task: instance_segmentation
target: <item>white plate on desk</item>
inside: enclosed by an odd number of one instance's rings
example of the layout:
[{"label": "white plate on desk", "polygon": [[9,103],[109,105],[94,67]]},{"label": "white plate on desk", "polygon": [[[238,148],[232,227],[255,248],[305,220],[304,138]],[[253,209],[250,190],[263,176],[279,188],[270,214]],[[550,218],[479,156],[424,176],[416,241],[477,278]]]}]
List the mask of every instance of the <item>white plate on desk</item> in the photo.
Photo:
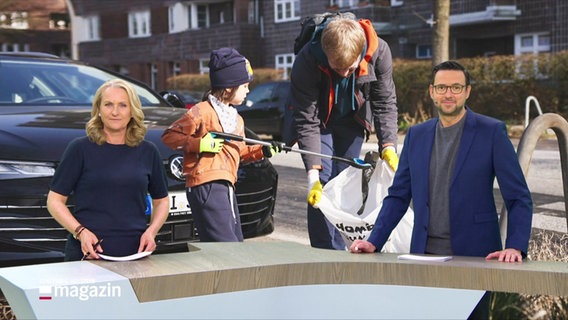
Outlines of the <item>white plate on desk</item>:
[{"label": "white plate on desk", "polygon": [[449,260],[453,259],[452,258],[452,256],[424,255],[406,254],[402,254],[404,255],[399,255],[398,258],[400,260],[407,260],[422,261],[441,262]]},{"label": "white plate on desk", "polygon": [[101,254],[98,254],[102,259],[112,261],[130,261],[137,260],[143,258],[152,254],[152,252],[148,252],[145,251],[138,253],[127,256],[118,257]]}]

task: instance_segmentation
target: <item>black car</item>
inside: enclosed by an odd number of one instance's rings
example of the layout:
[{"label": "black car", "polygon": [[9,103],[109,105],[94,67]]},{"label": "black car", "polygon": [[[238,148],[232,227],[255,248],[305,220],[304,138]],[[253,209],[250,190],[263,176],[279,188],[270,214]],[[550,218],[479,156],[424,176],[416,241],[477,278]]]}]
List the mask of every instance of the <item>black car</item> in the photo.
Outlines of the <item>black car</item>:
[{"label": "black car", "polygon": [[275,81],[261,84],[255,87],[247,94],[246,101],[241,105],[237,106],[237,110],[244,120],[246,126],[258,134],[265,134],[272,135],[273,140],[280,140],[284,137],[286,108],[289,108],[290,81]]},{"label": "black car", "polygon": [[199,95],[196,93],[191,92],[183,90],[167,90],[168,93],[174,94],[183,102],[185,109],[189,109],[202,100],[200,99],[202,95]]},{"label": "black car", "polygon": [[[61,261],[67,233],[49,214],[46,207],[46,199],[49,184],[63,152],[70,141],[79,136],[85,136],[85,124],[90,117],[93,98],[98,87],[105,81],[112,78],[125,78],[118,74],[91,66],[49,55],[28,53],[8,54],[0,52],[0,266]],[[186,243],[198,240],[184,190],[184,180],[181,174],[182,155],[177,151],[169,149],[161,141],[161,135],[164,129],[186,112],[186,108],[174,108],[158,94],[143,84],[131,79],[126,79],[134,85],[141,99],[148,129],[146,139],[155,143],[159,148],[167,175],[171,208],[169,216],[156,238],[158,247],[156,253],[168,252],[187,249]],[[268,234],[273,231],[273,213],[277,188],[277,173],[267,159],[239,167],[236,189],[244,236],[248,238]],[[73,212],[73,201],[71,196],[67,204]],[[246,134],[252,138],[259,138],[248,129]]]}]

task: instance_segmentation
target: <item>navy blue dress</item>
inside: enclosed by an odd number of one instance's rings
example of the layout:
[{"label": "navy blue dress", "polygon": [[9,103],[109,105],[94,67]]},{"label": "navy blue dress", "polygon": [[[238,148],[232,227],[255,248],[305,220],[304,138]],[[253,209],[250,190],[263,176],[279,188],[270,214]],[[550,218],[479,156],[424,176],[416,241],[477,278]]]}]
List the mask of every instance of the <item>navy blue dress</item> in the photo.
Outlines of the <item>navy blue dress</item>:
[{"label": "navy blue dress", "polygon": [[[124,256],[137,253],[139,245],[140,237],[147,227],[146,205],[146,195],[158,199],[168,196],[167,184],[162,162],[157,146],[146,140],[136,147],[108,144],[98,145],[92,142],[85,136],[74,140],[69,144],[54,175],[50,187],[52,191],[72,198],[75,205],[72,211],[76,219],[100,239],[104,239],[102,246],[105,254],[115,256]],[[79,242],[69,235],[65,254],[67,260],[79,260],[82,256]]]}]

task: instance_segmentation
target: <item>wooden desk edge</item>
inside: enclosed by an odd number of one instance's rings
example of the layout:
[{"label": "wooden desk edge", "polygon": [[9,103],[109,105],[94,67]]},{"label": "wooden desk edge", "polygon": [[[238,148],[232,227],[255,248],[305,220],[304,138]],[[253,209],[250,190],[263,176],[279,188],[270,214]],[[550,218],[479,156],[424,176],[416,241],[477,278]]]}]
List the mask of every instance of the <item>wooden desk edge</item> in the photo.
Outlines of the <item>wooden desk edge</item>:
[{"label": "wooden desk edge", "polygon": [[317,249],[291,242],[248,242],[242,243],[198,243],[190,245],[190,252],[152,256],[142,260],[124,263],[94,262],[102,267],[128,278],[140,302],[145,302],[255,289],[285,286],[331,284],[368,284],[434,287],[568,296],[568,264],[559,262],[527,261],[520,263],[505,263],[474,257],[455,257],[451,260],[442,262],[432,262],[397,260],[398,254],[353,254],[342,251]]}]

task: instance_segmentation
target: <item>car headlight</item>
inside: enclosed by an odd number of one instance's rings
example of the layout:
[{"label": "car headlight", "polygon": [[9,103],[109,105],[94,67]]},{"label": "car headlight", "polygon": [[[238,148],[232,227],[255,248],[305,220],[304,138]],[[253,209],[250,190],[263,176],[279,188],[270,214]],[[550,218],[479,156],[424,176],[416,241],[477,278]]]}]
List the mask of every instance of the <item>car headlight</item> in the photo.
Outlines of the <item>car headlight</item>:
[{"label": "car headlight", "polygon": [[0,179],[21,179],[25,178],[38,177],[53,176],[55,171],[55,167],[53,163],[41,162],[8,161],[0,160]]}]

